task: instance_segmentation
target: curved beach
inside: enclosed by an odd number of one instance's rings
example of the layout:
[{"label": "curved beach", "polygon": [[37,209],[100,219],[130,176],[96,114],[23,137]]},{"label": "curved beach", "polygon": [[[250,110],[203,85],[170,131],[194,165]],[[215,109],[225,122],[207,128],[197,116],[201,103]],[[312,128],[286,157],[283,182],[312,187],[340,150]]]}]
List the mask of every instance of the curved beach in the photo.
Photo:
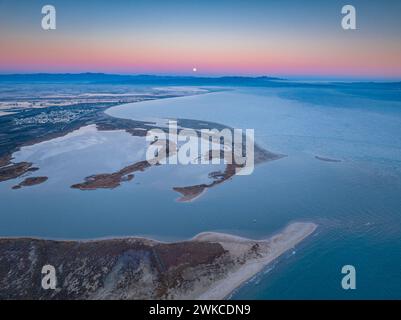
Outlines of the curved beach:
[{"label": "curved beach", "polygon": [[[142,238],[132,238],[80,241],[60,241],[25,238],[0,238],[0,278],[4,280],[0,290],[0,299],[163,299],[170,300],[193,299],[224,299],[235,289],[259,272],[275,259],[313,233],[317,226],[313,223],[292,223],[281,232],[265,240],[252,240],[222,233],[202,233],[187,241],[168,243]],[[41,290],[37,282],[44,264],[54,265],[57,279],[57,290]]]},{"label": "curved beach", "polygon": [[[226,298],[229,294],[262,270],[273,261],[287,251],[294,247],[303,240],[310,235],[316,230],[317,225],[313,223],[292,223],[279,233],[266,240],[256,242],[261,248],[259,257],[247,261],[238,269],[228,274],[226,278],[218,281],[205,292],[198,297],[198,299],[205,300],[218,300]],[[223,245],[224,248],[238,255],[244,254],[244,251],[249,250],[255,243],[255,241],[243,238],[225,234],[211,233],[205,233],[197,236],[195,239],[203,241],[217,242]]]}]

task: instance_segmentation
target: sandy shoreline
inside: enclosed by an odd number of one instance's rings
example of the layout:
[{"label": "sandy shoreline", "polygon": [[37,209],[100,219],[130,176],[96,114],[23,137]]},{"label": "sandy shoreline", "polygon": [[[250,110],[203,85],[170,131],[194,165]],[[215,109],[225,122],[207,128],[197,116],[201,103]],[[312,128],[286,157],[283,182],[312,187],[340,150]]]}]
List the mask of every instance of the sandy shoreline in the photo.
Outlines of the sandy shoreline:
[{"label": "sandy shoreline", "polygon": [[[223,279],[217,282],[197,298],[201,300],[219,300],[224,299],[232,293],[232,292],[261,271],[269,264],[281,255],[295,246],[315,231],[318,225],[312,223],[299,223],[293,223],[288,226],[281,232],[266,240],[257,241],[258,244],[264,246],[266,251],[262,254],[260,258],[252,259],[248,261],[237,270],[229,274]],[[223,245],[225,249],[240,251],[244,245],[248,245],[254,241],[247,239],[223,234],[211,233],[205,233],[195,237],[196,240],[207,241],[215,241]]]},{"label": "sandy shoreline", "polygon": [[[317,224],[296,222],[289,225],[281,232],[264,240],[252,240],[233,235],[211,232],[201,233],[191,239],[177,242],[165,242],[144,238],[135,237],[80,241],[68,240],[49,240],[29,238],[0,238],[0,278],[4,279],[5,286],[0,288],[0,299],[69,299],[146,300],[150,299],[163,300],[203,299],[219,300],[224,299],[245,282],[260,272],[275,259],[292,248],[315,231]],[[36,284],[37,276],[41,274],[43,263],[55,266],[60,286],[56,291],[41,290]]]}]

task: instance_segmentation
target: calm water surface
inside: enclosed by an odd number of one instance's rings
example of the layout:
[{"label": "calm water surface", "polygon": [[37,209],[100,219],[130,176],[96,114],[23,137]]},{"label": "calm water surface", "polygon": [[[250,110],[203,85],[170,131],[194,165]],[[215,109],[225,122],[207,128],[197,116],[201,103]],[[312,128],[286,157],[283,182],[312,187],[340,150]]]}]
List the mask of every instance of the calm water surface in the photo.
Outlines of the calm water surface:
[{"label": "calm water surface", "polygon": [[[144,140],[121,131],[98,132],[95,127],[86,127],[61,138],[24,148],[13,156],[19,161],[31,161],[41,169],[34,175],[45,175],[49,177],[48,183],[15,191],[9,188],[21,180],[10,181],[0,184],[1,217],[0,236],[36,236],[50,238],[92,238],[133,235],[145,235],[164,240],[186,239],[204,231],[222,231],[255,238],[266,237],[278,231],[292,221],[308,220],[318,223],[319,227],[316,233],[233,294],[232,299],[351,298],[401,298],[401,103],[381,95],[355,91],[322,93],[320,89],[269,89],[241,88],[227,91],[189,97],[150,101],[113,107],[107,111],[111,116],[161,122],[167,119],[182,118],[217,122],[236,128],[255,128],[256,142],[270,151],[287,155],[284,159],[259,165],[251,176],[239,176],[206,192],[202,197],[192,203],[179,203],[174,200],[179,196],[171,187],[207,182],[207,168],[197,167],[168,166],[154,167],[147,171],[135,174],[135,179],[114,190],[100,190],[87,192],[69,189],[70,184],[81,182],[83,178],[91,174],[115,171],[144,157]],[[351,264],[357,268],[357,290],[350,292],[341,289],[341,266]],[[327,162],[316,159],[315,156],[337,159],[342,162]]]}]

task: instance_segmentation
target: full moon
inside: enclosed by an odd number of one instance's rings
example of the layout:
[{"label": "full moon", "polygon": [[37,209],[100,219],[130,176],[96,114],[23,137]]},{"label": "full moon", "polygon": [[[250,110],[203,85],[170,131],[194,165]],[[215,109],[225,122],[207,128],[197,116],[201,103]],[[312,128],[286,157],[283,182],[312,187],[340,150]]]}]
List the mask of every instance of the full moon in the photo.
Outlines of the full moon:
[{"label": "full moon", "polygon": [[193,72],[197,72],[197,68],[195,67],[191,70],[193,70]]}]

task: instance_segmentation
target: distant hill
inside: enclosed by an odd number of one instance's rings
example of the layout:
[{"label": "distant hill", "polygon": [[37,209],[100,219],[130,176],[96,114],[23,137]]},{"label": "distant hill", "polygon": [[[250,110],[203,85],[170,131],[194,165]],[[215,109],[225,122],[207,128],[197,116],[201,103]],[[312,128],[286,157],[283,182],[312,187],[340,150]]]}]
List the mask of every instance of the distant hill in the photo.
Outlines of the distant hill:
[{"label": "distant hill", "polygon": [[158,84],[181,85],[239,85],[243,84],[252,85],[262,84],[267,82],[283,80],[283,79],[265,76],[259,77],[246,77],[236,76],[214,77],[171,76],[141,75],[126,75],[95,73],[84,73],[74,74],[66,73],[60,74],[36,73],[34,74],[8,74],[0,75],[0,82],[69,82],[82,83],[133,84]]},{"label": "distant hill", "polygon": [[399,96],[401,86],[401,82],[385,82],[381,81],[375,82],[349,82],[312,82],[292,81],[275,77],[263,76],[258,77],[236,76],[210,77],[182,76],[135,75],[128,75],[97,73],[60,73],[56,74],[46,73],[35,73],[33,74],[0,74],[0,83],[9,84],[27,83],[28,84],[55,84],[59,83],[74,84],[104,84],[127,85],[171,86],[227,86],[238,87],[242,86],[251,87],[287,87],[310,88],[336,88],[340,90],[358,89],[367,90],[367,92],[378,89],[385,89],[393,95]]}]

